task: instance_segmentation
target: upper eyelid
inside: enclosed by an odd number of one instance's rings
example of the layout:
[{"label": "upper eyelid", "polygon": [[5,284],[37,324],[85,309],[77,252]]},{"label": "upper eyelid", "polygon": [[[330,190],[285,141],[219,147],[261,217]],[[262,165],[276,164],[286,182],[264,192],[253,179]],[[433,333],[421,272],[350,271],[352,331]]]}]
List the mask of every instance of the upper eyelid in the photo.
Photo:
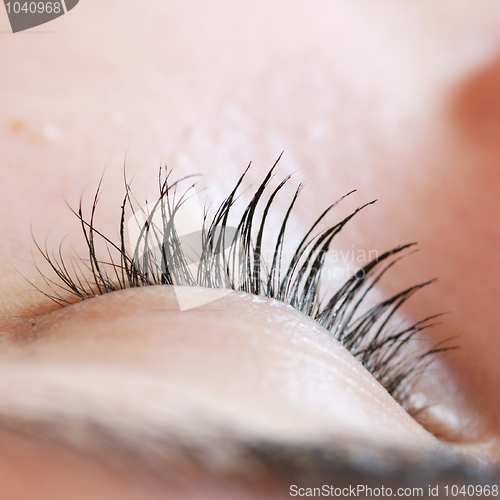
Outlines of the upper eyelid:
[{"label": "upper eyelid", "polygon": [[[419,289],[431,283],[426,282],[408,288],[363,312],[359,312],[369,291],[413,244],[402,246],[386,252],[367,264],[353,276],[327,301],[320,302],[319,285],[324,258],[332,240],[350,219],[371,202],[364,205],[338,223],[319,231],[319,224],[338,202],[331,205],[318,217],[294,252],[288,267],[282,262],[286,225],[302,186],[298,187],[290,202],[277,236],[270,268],[266,271],[262,261],[261,237],[265,227],[266,216],[273,207],[273,201],[290,177],[286,177],[273,191],[270,187],[277,161],[260,185],[241,216],[231,248],[233,259],[242,259],[236,273],[225,261],[225,253],[213,251],[228,225],[228,218],[239,189],[248,170],[243,173],[235,187],[202,231],[204,240],[203,258],[198,265],[207,268],[199,276],[211,277],[202,281],[186,273],[186,268],[182,263],[184,257],[175,228],[165,216],[166,212],[178,209],[171,194],[179,184],[169,182],[171,172],[165,173],[154,210],[160,210],[164,220],[163,229],[151,224],[154,214],[148,214],[142,230],[145,251],[138,260],[127,248],[125,238],[126,209],[135,210],[129,184],[126,183],[120,223],[120,240],[115,242],[96,229],[95,218],[100,185],[94,199],[89,220],[84,219],[82,207],[75,213],[80,221],[89,253],[89,262],[87,272],[77,263],[69,265],[61,256],[56,257],[37,246],[56,274],[56,280],[43,276],[53,292],[42,292],[61,305],[70,304],[68,293],[78,300],[124,288],[160,284],[186,284],[210,287],[229,288],[274,298],[291,305],[314,319],[328,330],[361,362],[395,399],[405,406],[412,387],[412,378],[432,354],[450,349],[441,346],[422,352],[405,355],[404,348],[412,337],[428,326],[434,317],[427,318],[413,325],[395,330],[390,321],[405,301]],[[107,255],[101,258],[96,245],[97,240],[105,243]],[[152,244],[162,245],[160,257],[150,254]],[[261,220],[257,221],[257,207],[262,205]],[[212,279],[210,272],[217,268],[218,279]]]}]

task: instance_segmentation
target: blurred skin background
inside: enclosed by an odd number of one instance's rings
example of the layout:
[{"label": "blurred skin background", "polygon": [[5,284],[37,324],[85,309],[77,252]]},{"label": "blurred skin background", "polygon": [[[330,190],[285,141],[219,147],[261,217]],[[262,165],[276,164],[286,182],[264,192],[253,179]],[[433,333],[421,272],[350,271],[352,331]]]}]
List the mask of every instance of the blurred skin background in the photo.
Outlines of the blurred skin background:
[{"label": "blurred skin background", "polygon": [[[303,228],[329,204],[353,188],[359,191],[339,207],[339,218],[373,197],[380,201],[348,224],[339,247],[384,250],[416,240],[421,251],[404,262],[383,286],[385,294],[438,276],[439,282],[413,297],[403,312],[411,322],[439,312],[450,312],[432,332],[432,343],[456,336],[460,349],[442,359],[435,383],[427,382],[437,398],[445,397],[455,419],[471,422],[469,436],[462,425],[458,442],[465,456],[486,463],[497,463],[500,426],[499,287],[500,206],[498,202],[500,146],[500,10],[497,1],[331,1],[147,2],[82,0],[74,10],[51,23],[12,36],[5,11],[0,15],[0,135],[1,169],[0,310],[6,336],[15,318],[47,313],[47,301],[30,290],[23,276],[39,286],[43,283],[32,263],[33,233],[57,246],[66,237],[69,246],[84,254],[75,219],[65,204],[76,207],[83,193],[93,194],[105,167],[99,223],[104,232],[117,233],[116,223],[123,194],[122,169],[125,157],[137,199],[154,196],[159,165],[174,167],[179,174],[204,173],[215,187],[213,199],[220,202],[250,160],[254,163],[249,178],[256,184],[284,150],[280,168],[283,175],[299,170],[299,178],[308,181],[295,223]],[[161,499],[166,493],[161,484],[111,471],[94,461],[24,441],[9,446],[0,458],[0,486],[14,498],[37,498],[42,489],[57,498],[137,498],[138,493]],[[75,359],[80,367],[94,366],[98,358],[109,371],[138,364],[146,372],[170,359],[144,348],[131,327],[117,353],[110,329],[102,328],[102,347],[80,345],[76,332],[86,328],[84,315],[48,346],[7,348],[0,388],[22,394],[41,371]],[[401,435],[425,448],[438,446],[433,438],[394,410],[401,421]],[[321,419],[319,407],[303,414],[305,436],[336,432]],[[258,429],[267,414],[266,397],[252,399],[252,427]],[[244,316],[244,300],[227,303],[228,311],[237,311],[224,327],[229,331],[244,327],[237,320]],[[200,330],[207,318],[176,324],[179,332]],[[215,382],[205,394],[232,396],[223,383]],[[267,369],[262,366],[250,390],[265,392],[258,379]],[[289,402],[285,397],[281,407],[272,408],[278,423]],[[59,316],[43,330],[55,332],[63,320]],[[342,422],[342,416],[326,404],[322,411]],[[186,375],[187,385],[203,379],[204,373]],[[376,412],[390,404],[377,392]],[[110,302],[109,314],[121,315],[120,306]],[[363,434],[363,418],[350,431]],[[300,388],[313,401],[315,388]],[[176,370],[168,375],[177,382],[183,375]],[[246,414],[230,416],[245,425]],[[366,435],[384,433],[383,429],[367,429]],[[226,376],[239,367],[228,366]],[[192,338],[194,352],[199,338]]]}]

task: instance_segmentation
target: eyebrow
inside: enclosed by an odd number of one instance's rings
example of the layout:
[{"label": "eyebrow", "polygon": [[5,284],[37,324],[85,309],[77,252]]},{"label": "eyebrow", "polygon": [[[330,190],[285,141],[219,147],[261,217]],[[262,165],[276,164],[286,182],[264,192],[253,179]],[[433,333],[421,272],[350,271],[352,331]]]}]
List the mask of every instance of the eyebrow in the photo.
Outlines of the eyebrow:
[{"label": "eyebrow", "polygon": [[[226,419],[202,411],[194,405],[186,413],[183,400],[172,391],[166,413],[155,419],[149,411],[121,412],[113,404],[113,394],[108,394],[110,403],[97,406],[90,396],[87,400],[78,393],[73,400],[64,392],[65,381],[60,378],[61,372],[56,370],[57,385],[43,384],[46,370],[41,369],[41,390],[29,393],[16,386],[15,377],[8,378],[13,387],[10,393],[0,386],[0,441],[15,439],[91,458],[97,462],[124,472],[136,472],[149,475],[169,485],[187,478],[208,476],[247,484],[254,481],[271,482],[287,493],[291,485],[307,488],[320,488],[324,485],[343,487],[360,484],[375,488],[383,484],[390,487],[422,487],[446,485],[496,484],[500,482],[500,470],[480,466],[445,452],[422,453],[415,450],[381,446],[354,438],[342,439],[325,436],[322,442],[271,436],[239,428]],[[32,381],[37,369],[20,366],[19,370],[9,370],[14,377],[17,371]],[[66,388],[78,392],[70,381]],[[90,376],[90,386],[96,381]]]},{"label": "eyebrow", "polygon": [[402,451],[392,448],[376,447],[367,442],[343,441],[321,445],[263,440],[250,441],[243,436],[236,436],[231,433],[195,443],[188,436],[172,435],[170,430],[161,426],[149,429],[152,436],[134,435],[124,436],[111,428],[91,420],[78,422],[81,440],[99,444],[98,448],[79,447],[72,437],[64,434],[72,424],[54,415],[52,420],[10,419],[0,417],[0,438],[11,437],[29,439],[30,443],[37,442],[79,455],[89,456],[99,463],[128,472],[144,473],[168,485],[182,483],[182,477],[207,476],[243,483],[260,481],[277,485],[285,491],[292,485],[302,488],[321,488],[325,485],[341,488],[358,485],[374,488],[381,487],[424,488],[449,485],[492,485],[500,483],[500,471],[495,468],[487,468],[442,454],[436,453],[423,459],[415,458],[411,450]]}]

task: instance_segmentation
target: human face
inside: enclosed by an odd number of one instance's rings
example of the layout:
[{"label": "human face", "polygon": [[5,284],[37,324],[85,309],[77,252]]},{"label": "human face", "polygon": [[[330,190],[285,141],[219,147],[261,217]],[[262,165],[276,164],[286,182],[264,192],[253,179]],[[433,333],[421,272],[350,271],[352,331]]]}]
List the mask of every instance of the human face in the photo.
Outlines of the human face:
[{"label": "human face", "polygon": [[[39,241],[48,234],[55,249],[65,236],[78,254],[84,251],[66,202],[75,207],[83,191],[94,190],[106,164],[99,223],[105,233],[114,233],[122,196],[121,167],[125,157],[138,199],[145,199],[163,161],[182,174],[201,173],[219,183],[212,197],[219,203],[250,159],[255,163],[248,177],[257,182],[284,149],[281,167],[286,174],[299,168],[308,181],[295,222],[302,229],[327,205],[355,187],[359,192],[339,207],[339,218],[375,196],[381,201],[347,225],[338,247],[381,251],[415,240],[423,250],[398,268],[380,291],[387,294],[437,276],[441,281],[412,298],[403,312],[410,321],[449,310],[440,327],[432,329],[431,344],[454,336],[461,349],[447,355],[426,382],[430,398],[445,399],[448,414],[462,422],[474,417],[474,425],[462,431],[454,452],[490,463],[497,459],[498,407],[497,273],[498,159],[499,9],[496,2],[373,3],[369,2],[316,2],[164,3],[146,8],[131,2],[84,2],[66,16],[25,34],[2,36],[0,48],[4,71],[1,81],[2,207],[1,311],[7,336],[3,358],[4,414],[22,421],[42,410],[34,404],[42,400],[47,415],[58,415],[74,434],[79,417],[106,415],[108,428],[117,430],[122,417],[132,423],[121,433],[136,437],[133,456],[140,456],[144,434],[131,432],[158,421],[171,422],[172,434],[188,421],[191,434],[219,427],[236,434],[313,443],[338,440],[340,435],[378,445],[435,451],[445,445],[405,414],[357,363],[308,318],[272,302],[237,293],[192,312],[177,313],[169,288],[121,291],[57,311],[23,279],[43,287],[43,280],[32,264],[30,223]],[[124,498],[140,489],[161,498],[169,481],[154,482],[140,470],[132,474],[105,466],[96,459],[35,438],[38,432],[14,437],[6,425],[5,441],[12,444],[1,460],[15,497],[38,498],[13,470],[47,477],[44,486],[64,498],[93,495],[84,485]],[[190,470],[193,485],[199,486],[208,479]],[[439,395],[435,380],[447,388]],[[175,400],[176,413],[167,418]]]}]

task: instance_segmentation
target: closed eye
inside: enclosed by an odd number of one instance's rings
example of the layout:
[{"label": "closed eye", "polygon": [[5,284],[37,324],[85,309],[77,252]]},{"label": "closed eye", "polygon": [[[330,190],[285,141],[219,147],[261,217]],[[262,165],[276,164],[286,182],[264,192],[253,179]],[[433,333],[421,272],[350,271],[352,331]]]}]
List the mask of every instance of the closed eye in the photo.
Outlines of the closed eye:
[{"label": "closed eye", "polygon": [[[414,246],[409,244],[395,248],[380,255],[360,268],[333,293],[326,296],[322,291],[322,273],[332,241],[353,217],[372,202],[365,204],[336,224],[321,229],[325,218],[338,202],[331,205],[317,218],[295,248],[290,251],[286,246],[286,232],[291,213],[303,186],[298,187],[289,203],[277,233],[270,238],[266,231],[266,222],[275,207],[273,203],[291,177],[286,177],[272,190],[269,185],[275,176],[276,162],[240,214],[236,214],[235,204],[248,167],[210,220],[204,211],[193,224],[195,192],[193,183],[182,193],[180,181],[170,183],[171,173],[160,174],[159,195],[155,204],[139,208],[126,181],[120,221],[120,240],[115,242],[97,229],[95,219],[100,190],[95,195],[89,220],[84,217],[82,207],[76,212],[88,250],[88,259],[69,263],[37,245],[56,276],[42,276],[52,290],[43,294],[62,306],[118,290],[155,285],[192,286],[245,292],[281,301],[313,319],[343,345],[401,405],[411,412],[418,412],[420,408],[411,407],[409,402],[414,382],[436,354],[451,349],[440,345],[423,351],[414,348],[410,341],[422,330],[432,325],[432,316],[407,327],[396,323],[396,315],[401,306],[416,292],[431,282],[424,282],[408,288],[383,301],[368,306],[372,289],[390,268]],[[272,240],[269,252],[262,242]],[[235,226],[229,224],[236,217]]]}]

